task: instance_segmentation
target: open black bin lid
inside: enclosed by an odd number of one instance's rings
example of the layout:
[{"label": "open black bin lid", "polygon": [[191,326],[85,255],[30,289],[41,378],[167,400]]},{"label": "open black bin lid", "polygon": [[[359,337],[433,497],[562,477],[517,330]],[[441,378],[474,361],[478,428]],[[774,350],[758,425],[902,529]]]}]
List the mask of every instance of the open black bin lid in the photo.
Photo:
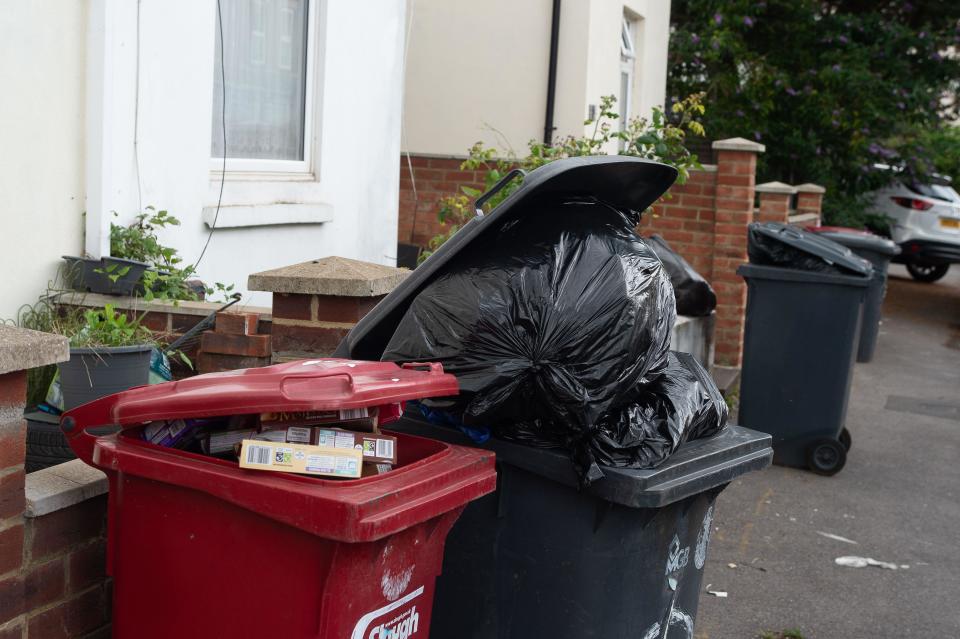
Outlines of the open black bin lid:
[{"label": "open black bin lid", "polygon": [[335,350],[334,356],[368,360],[379,360],[402,318],[418,293],[442,273],[446,264],[468,246],[494,236],[492,232],[523,214],[524,206],[535,198],[550,197],[592,197],[617,208],[642,212],[657,200],[676,180],[677,170],[665,164],[624,156],[592,156],[562,159],[543,166],[526,175],[521,186],[489,214],[475,217],[446,242],[356,325]]},{"label": "open black bin lid", "polygon": [[[777,267],[798,268],[794,264],[759,262],[755,261],[759,254],[756,250],[764,239],[770,244],[777,243],[783,244],[801,254],[806,254],[818,258],[825,264],[836,267],[842,271],[850,274],[869,277],[874,272],[871,263],[856,255],[848,248],[816,233],[812,233],[795,226],[774,222],[751,223],[748,228],[748,251],[751,263]],[[788,260],[789,253],[784,252],[783,257]]]},{"label": "open black bin lid", "polygon": [[[773,454],[770,435],[732,424],[711,437],[687,442],[660,466],[650,469],[603,468],[605,478],[581,489],[585,492],[602,500],[634,508],[658,508],[723,485],[744,474],[770,466]],[[505,463],[578,490],[578,477],[566,451],[537,448],[518,443],[492,438],[479,445],[455,428],[431,424],[418,417],[404,416],[401,420],[390,425],[390,429],[460,445],[484,448],[496,452],[498,463]]]}]

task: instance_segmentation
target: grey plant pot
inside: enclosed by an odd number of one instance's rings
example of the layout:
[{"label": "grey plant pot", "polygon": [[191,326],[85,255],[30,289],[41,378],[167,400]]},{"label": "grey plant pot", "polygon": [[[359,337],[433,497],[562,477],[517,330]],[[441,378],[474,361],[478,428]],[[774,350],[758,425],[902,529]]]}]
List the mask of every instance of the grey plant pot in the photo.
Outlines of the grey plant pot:
[{"label": "grey plant pot", "polygon": [[[62,256],[66,264],[65,281],[73,289],[87,292],[130,296],[143,291],[141,280],[144,273],[150,265],[146,263],[125,259],[109,257],[104,257],[100,259],[86,258],[74,256]],[[128,269],[125,274],[118,276],[115,282],[109,275],[125,268]]]},{"label": "grey plant pot", "polygon": [[134,387],[147,384],[149,380],[150,364],[153,345],[140,345],[119,347],[71,348],[71,356],[69,361],[58,364],[61,388],[65,411],[99,398]]}]

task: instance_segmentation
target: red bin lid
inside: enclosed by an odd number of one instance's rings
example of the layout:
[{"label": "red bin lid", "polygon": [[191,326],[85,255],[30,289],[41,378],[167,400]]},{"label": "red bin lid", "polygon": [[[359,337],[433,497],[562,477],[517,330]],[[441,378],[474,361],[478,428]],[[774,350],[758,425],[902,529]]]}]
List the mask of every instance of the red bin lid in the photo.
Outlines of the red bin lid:
[{"label": "red bin lid", "polygon": [[[331,358],[322,358],[290,362],[271,366],[201,375],[179,381],[134,388],[110,397],[108,424],[131,426],[155,420],[272,412],[315,411],[368,407],[426,397],[458,394],[458,384],[455,376],[443,372],[440,364],[406,364],[401,367],[392,362],[360,361]],[[66,415],[76,414],[81,426],[104,425],[84,423],[82,406]]]}]

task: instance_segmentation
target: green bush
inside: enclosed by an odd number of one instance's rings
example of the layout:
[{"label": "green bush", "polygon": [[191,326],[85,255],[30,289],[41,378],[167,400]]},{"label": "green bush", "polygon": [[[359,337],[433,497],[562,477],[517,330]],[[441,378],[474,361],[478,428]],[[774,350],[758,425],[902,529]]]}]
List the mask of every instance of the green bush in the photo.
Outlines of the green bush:
[{"label": "green bush", "polygon": [[863,223],[868,207],[862,195],[889,182],[891,173],[873,168],[876,163],[902,165],[908,174],[921,175],[933,169],[934,161],[923,142],[927,132],[938,130],[942,122],[957,119],[957,102],[942,99],[960,87],[960,58],[946,53],[960,41],[960,3],[935,0],[863,2],[859,0],[685,0],[672,3],[668,90],[673,96],[702,91],[711,107],[703,122],[715,139],[739,136],[767,144],[758,161],[758,181],[778,180],[792,184],[812,182],[826,186],[825,215],[829,222]]},{"label": "green bush", "polygon": [[[674,104],[668,114],[656,106],[649,118],[631,118],[622,129],[617,126],[616,97],[602,96],[598,118],[585,120],[584,125],[593,129],[589,135],[567,136],[550,145],[534,140],[529,141],[527,155],[518,158],[512,151],[484,147],[480,141],[468,150],[468,159],[461,164],[462,170],[484,170],[484,189],[488,190],[514,169],[532,170],[558,159],[581,156],[605,155],[611,147],[619,148],[619,154],[664,162],[679,170],[677,182],[682,184],[688,179],[690,169],[701,167],[698,157],[687,148],[687,135],[702,136],[706,133],[700,120],[705,111],[701,94],[693,94]],[[476,214],[472,203],[483,191],[467,186],[460,186],[459,191],[441,199],[438,219],[447,226],[447,230],[431,239],[427,247],[418,257],[421,262],[443,244]],[[492,209],[519,187],[519,181],[513,181],[489,200],[487,206]]]}]

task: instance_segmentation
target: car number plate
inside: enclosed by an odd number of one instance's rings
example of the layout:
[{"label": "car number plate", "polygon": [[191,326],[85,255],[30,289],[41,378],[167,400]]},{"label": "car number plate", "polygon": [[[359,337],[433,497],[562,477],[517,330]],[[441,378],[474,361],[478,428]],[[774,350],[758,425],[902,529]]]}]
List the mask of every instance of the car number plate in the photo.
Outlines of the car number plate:
[{"label": "car number plate", "polygon": [[940,222],[940,226],[945,228],[960,229],[960,219],[944,218],[941,217],[939,221]]}]

